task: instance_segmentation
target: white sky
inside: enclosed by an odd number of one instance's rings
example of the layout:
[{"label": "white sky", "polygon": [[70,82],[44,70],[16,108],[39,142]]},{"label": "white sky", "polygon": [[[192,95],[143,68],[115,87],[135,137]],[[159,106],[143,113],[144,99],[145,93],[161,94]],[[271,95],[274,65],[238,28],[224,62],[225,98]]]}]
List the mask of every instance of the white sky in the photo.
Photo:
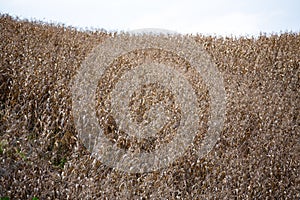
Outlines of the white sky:
[{"label": "white sky", "polygon": [[128,31],[136,29],[149,28],[156,28],[167,29],[182,33],[197,33],[219,35],[256,35],[262,32],[270,33],[284,31],[300,32],[300,0],[226,0],[172,0],[168,1],[160,0],[104,0],[86,0],[82,1],[76,0],[52,0],[48,1],[38,0],[0,0],[0,13],[5,13],[22,18],[40,20],[47,22],[61,23],[80,28],[95,28],[104,29],[108,31]]}]

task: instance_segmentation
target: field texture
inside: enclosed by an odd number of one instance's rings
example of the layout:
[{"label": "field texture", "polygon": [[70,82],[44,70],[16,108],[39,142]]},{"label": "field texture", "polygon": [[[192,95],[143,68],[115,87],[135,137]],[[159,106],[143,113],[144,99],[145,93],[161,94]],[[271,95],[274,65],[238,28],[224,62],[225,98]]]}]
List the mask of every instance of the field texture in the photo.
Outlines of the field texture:
[{"label": "field texture", "polygon": [[[112,168],[94,158],[79,137],[75,125],[72,109],[71,81],[78,71],[86,57],[96,46],[116,35],[98,31],[79,31],[70,27],[16,20],[3,14],[0,18],[0,197],[8,197],[12,199],[31,199],[35,197],[42,199],[300,199],[300,37],[300,33],[284,33],[253,38],[223,38],[204,36],[182,36],[191,38],[206,50],[222,75],[226,94],[226,107],[224,125],[215,146],[208,154],[200,158],[196,150],[201,148],[201,140],[206,133],[209,119],[210,102],[207,89],[201,78],[187,67],[185,72],[196,92],[201,109],[199,126],[197,136],[183,155],[166,167],[153,172],[141,173],[129,173]],[[122,148],[128,150],[138,150],[150,152],[171,140],[176,134],[176,120],[169,122],[175,126],[166,127],[159,137],[151,141],[145,140],[135,140],[126,136],[123,132],[117,131],[116,123],[100,102],[97,106],[97,116],[107,138]],[[130,110],[138,121],[142,121],[141,117],[153,103],[164,100],[159,99],[161,95],[172,101],[172,93],[154,84],[148,86],[133,95]],[[110,98],[110,88],[121,74],[122,66],[129,60],[131,55],[125,55],[114,62],[98,84],[97,96],[99,101]],[[160,59],[168,58],[172,60],[172,55],[162,53],[158,50],[149,51],[147,56],[155,60],[159,54]],[[181,111],[169,103],[170,115],[180,118]],[[178,70],[186,64],[184,60],[178,60]],[[139,104],[138,99],[144,99],[144,105]]]}]

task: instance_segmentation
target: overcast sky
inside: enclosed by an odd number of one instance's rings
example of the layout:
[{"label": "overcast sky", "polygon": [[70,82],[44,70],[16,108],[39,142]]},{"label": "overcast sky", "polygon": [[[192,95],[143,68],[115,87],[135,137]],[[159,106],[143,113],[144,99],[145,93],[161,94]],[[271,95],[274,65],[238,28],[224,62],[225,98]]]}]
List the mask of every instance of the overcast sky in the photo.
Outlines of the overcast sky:
[{"label": "overcast sky", "polygon": [[80,28],[95,28],[104,29],[108,31],[128,31],[136,29],[149,28],[157,28],[166,29],[182,33],[194,33],[225,35],[256,35],[262,32],[271,33],[283,31],[287,31],[300,32],[300,0],[228,0],[172,0],[168,1],[160,0],[150,0],[146,1],[140,0],[97,0],[86,0],[82,1],[76,0],[51,0],[47,1],[37,0],[0,0],[0,13],[5,13],[22,18],[41,20],[47,22],[61,23]]}]

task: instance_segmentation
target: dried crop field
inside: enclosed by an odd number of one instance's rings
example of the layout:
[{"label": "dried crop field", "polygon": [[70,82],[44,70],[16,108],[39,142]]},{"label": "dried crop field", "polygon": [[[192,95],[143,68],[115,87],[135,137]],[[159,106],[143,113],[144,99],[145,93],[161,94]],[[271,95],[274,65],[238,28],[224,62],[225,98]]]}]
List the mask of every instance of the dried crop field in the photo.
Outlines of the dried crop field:
[{"label": "dried crop field", "polygon": [[[42,199],[300,199],[300,193],[300,33],[285,33],[267,36],[262,35],[257,38],[224,38],[204,36],[183,36],[194,38],[210,55],[223,77],[226,94],[226,113],[224,125],[218,141],[211,152],[199,160],[196,149],[200,139],[196,137],[194,143],[185,154],[168,167],[154,172],[137,174],[122,172],[109,167],[92,157],[79,138],[75,126],[71,110],[72,106],[70,83],[86,56],[98,45],[106,39],[115,36],[104,32],[79,31],[74,28],[17,20],[5,15],[0,15],[0,197],[8,197],[12,199],[31,199],[35,197]],[[204,107],[210,103],[205,92],[203,96]],[[202,122],[207,122],[209,116],[203,115]],[[107,126],[107,137],[119,137],[111,135]],[[198,132],[205,134],[206,125]],[[117,61],[117,66],[122,65],[122,61]],[[197,79],[193,79],[196,86],[198,84]],[[134,112],[143,112],[133,108]],[[113,123],[107,120],[108,126]]]}]

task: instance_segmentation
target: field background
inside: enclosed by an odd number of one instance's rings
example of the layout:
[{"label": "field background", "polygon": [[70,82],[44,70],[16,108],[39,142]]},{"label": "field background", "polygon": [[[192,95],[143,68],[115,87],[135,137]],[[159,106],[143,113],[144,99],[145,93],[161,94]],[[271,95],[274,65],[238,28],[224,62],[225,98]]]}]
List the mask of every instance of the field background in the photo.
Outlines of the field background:
[{"label": "field background", "polygon": [[0,197],[8,196],[12,199],[30,199],[35,196],[41,199],[211,199],[299,199],[300,191],[300,116],[300,33],[286,33],[270,35],[262,35],[256,38],[223,38],[204,36],[193,36],[196,41],[206,49],[223,75],[227,98],[225,124],[219,140],[213,150],[205,157],[201,159],[191,150],[167,168],[156,172],[144,174],[128,174],[114,170],[93,159],[78,138],[71,113],[71,95],[69,87],[70,81],[89,52],[107,38],[113,35],[105,32],[82,32],[70,27],[16,20],[3,14],[0,18]]}]

